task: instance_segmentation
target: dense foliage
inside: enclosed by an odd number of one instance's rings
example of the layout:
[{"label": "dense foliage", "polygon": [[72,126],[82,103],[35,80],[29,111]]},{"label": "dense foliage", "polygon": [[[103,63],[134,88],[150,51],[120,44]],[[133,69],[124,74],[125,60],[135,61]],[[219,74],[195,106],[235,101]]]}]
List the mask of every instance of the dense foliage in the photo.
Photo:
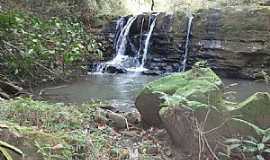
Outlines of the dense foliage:
[{"label": "dense foliage", "polygon": [[52,80],[63,73],[67,73],[66,66],[68,66],[79,62],[82,64],[88,57],[95,58],[102,57],[102,53],[99,49],[100,45],[95,41],[94,37],[85,31],[83,26],[80,21],[70,18],[61,21],[59,18],[52,18],[48,20],[43,20],[37,17],[14,11],[9,11],[7,12],[0,13],[0,25],[1,23],[0,32],[0,58],[1,70],[3,70],[2,74],[6,73],[14,78],[29,79],[38,79]]},{"label": "dense foliage", "polygon": [[270,155],[270,128],[266,129],[262,129],[259,127],[249,122],[240,119],[234,118],[232,119],[239,122],[240,122],[250,127],[255,131],[257,135],[255,136],[251,136],[236,138],[232,138],[226,139],[225,144],[229,145],[228,146],[229,156],[227,156],[231,159],[232,157],[233,159],[237,157],[241,159],[246,159],[246,157],[251,158],[258,160],[265,160],[269,159]]}]

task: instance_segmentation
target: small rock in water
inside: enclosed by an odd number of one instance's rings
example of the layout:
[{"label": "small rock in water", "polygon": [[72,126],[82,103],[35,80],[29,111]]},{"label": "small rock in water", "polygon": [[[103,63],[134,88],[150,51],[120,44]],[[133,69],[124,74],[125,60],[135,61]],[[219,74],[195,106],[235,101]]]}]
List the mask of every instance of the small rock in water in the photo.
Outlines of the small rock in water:
[{"label": "small rock in water", "polygon": [[160,75],[163,73],[161,71],[153,70],[146,70],[148,71],[143,71],[143,74],[146,75]]},{"label": "small rock in water", "polygon": [[106,67],[106,71],[109,73],[125,73],[128,71],[123,67],[119,66],[115,66],[111,65]]}]

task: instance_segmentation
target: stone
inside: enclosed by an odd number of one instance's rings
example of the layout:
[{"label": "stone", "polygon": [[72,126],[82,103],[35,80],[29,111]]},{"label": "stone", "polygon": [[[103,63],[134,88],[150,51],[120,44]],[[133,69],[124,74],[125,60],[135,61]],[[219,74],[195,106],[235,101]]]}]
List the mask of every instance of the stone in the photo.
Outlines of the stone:
[{"label": "stone", "polygon": [[[208,105],[209,104],[216,105],[222,102],[222,82],[218,76],[209,68],[197,68],[195,65],[192,70],[182,73],[176,73],[169,76],[164,77],[158,80],[152,82],[147,85],[146,86],[136,99],[135,105],[142,117],[142,121],[146,124],[152,126],[160,126],[162,125],[159,113],[160,110],[164,104],[166,105],[177,104],[183,100],[193,104],[193,107]],[[209,102],[208,99],[212,99]]]},{"label": "stone", "polygon": [[132,112],[128,112],[124,114],[128,122],[128,123],[133,124],[138,124],[141,120],[140,113],[136,111]]},{"label": "stone", "polygon": [[95,121],[100,124],[105,125],[103,124],[108,124],[109,126],[114,127],[118,129],[124,129],[128,128],[128,122],[124,115],[117,113],[114,112],[109,110],[98,109],[95,113]]},{"label": "stone", "polygon": [[108,110],[107,117],[110,121],[109,124],[113,127],[117,128],[118,129],[125,129],[129,127],[127,126],[128,124],[127,120],[123,115],[109,111]]},{"label": "stone", "polygon": [[252,123],[255,124],[261,128],[266,129],[270,128],[270,94],[267,92],[259,92],[249,97],[249,98],[242,102],[238,105],[239,107],[231,112],[232,115],[237,115],[240,117],[239,118]]},{"label": "stone", "polygon": [[173,72],[173,67],[168,65],[168,66],[163,67],[163,69],[167,72]]},{"label": "stone", "polygon": [[141,72],[145,75],[160,75],[163,73],[161,71],[157,70],[148,70]]},{"label": "stone", "polygon": [[103,109],[98,109],[95,113],[95,122],[96,122],[100,124],[104,124],[108,123],[109,119],[107,117],[107,111]]},{"label": "stone", "polygon": [[127,71],[124,67],[118,66],[108,65],[106,68],[106,72],[111,73],[126,73]]}]

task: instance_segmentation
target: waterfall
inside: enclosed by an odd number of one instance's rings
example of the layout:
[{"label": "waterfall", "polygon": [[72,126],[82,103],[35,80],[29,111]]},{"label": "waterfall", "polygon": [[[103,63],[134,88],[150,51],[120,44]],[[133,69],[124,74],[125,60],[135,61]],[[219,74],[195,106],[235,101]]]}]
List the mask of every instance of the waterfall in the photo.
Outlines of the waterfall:
[{"label": "waterfall", "polygon": [[[104,69],[108,71],[109,67],[110,66],[117,67],[117,69],[123,69],[127,71],[136,72],[141,72],[147,69],[144,68],[146,62],[149,46],[151,37],[154,29],[156,25],[156,23],[159,13],[155,14],[151,14],[149,17],[149,29],[144,42],[143,33],[143,28],[145,19],[143,18],[141,22],[139,48],[136,48],[129,36],[130,30],[133,24],[137,18],[137,16],[131,17],[129,18],[127,22],[126,21],[124,17],[122,17],[117,21],[116,30],[116,34],[114,39],[113,46],[116,51],[116,56],[110,61],[104,63],[98,64],[97,68],[96,66],[96,71],[100,73],[104,72]],[[135,56],[130,56],[125,52],[129,44],[132,53],[135,53]],[[143,52],[143,55],[140,53]]]},{"label": "waterfall", "polygon": [[[152,33],[156,24],[156,20],[157,20],[159,14],[156,14],[154,19],[150,26],[150,29],[147,35],[146,41],[145,41],[143,56],[140,67],[139,66],[139,70],[145,70],[144,67],[147,57],[148,50],[149,46],[150,38],[151,40]],[[151,19],[151,15],[149,18],[149,21],[151,21],[152,17]]]},{"label": "waterfall", "polygon": [[117,20],[117,24],[115,30],[116,28],[116,32],[113,44],[113,48],[116,49],[118,38],[119,40],[119,36],[124,27],[125,22],[125,18],[123,17],[122,17]]},{"label": "waterfall", "polygon": [[129,33],[131,27],[134,21],[136,20],[137,16],[133,17],[130,17],[127,22],[127,23],[122,30],[118,38],[116,45],[116,55],[114,59],[112,61],[108,62],[107,63],[107,64],[114,65],[119,65],[121,66],[123,61],[125,60],[127,56],[125,56],[126,47]]},{"label": "waterfall", "polygon": [[143,30],[144,22],[145,18],[143,17],[142,19],[140,31],[140,34],[139,47],[137,54],[136,61],[136,68],[140,66],[140,60],[139,62],[142,47],[143,35]]},{"label": "waterfall", "polygon": [[113,65],[122,66],[123,60],[124,62],[127,57],[126,55],[125,57],[126,46],[128,42],[128,37],[130,29],[134,21],[136,20],[137,16],[133,17],[130,17],[125,25],[124,26],[125,20],[125,19],[126,18],[122,17],[117,21],[116,30],[116,34],[115,36],[113,45],[115,50],[116,50],[116,55],[114,59],[108,62],[98,64],[96,68],[96,72],[101,73],[105,70],[108,65]]},{"label": "waterfall", "polygon": [[191,31],[192,25],[192,21],[194,17],[191,15],[189,16],[188,17],[188,25],[186,39],[185,47],[184,58],[182,62],[182,71],[184,72],[186,70],[187,58],[188,58],[189,46]]}]

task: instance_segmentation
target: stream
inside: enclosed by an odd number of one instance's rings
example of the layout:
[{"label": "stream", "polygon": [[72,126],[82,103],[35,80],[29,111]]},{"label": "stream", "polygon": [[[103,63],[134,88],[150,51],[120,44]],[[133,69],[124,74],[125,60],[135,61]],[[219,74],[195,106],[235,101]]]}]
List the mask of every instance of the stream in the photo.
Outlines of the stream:
[{"label": "stream", "polygon": [[[129,110],[133,106],[137,95],[147,83],[159,78],[161,76],[150,76],[142,75],[138,73],[131,73],[127,74],[119,74],[115,75],[111,74],[92,74],[83,77],[78,80],[65,84],[57,86],[53,86],[43,89],[44,91],[43,97],[47,100],[53,102],[76,103],[83,103],[92,100],[104,100],[115,103],[121,103],[123,104],[120,110]],[[256,92],[270,92],[270,86],[263,82],[247,80],[227,79],[223,79],[225,86],[225,95],[226,99],[231,101],[238,102],[242,101],[250,96]]]}]

